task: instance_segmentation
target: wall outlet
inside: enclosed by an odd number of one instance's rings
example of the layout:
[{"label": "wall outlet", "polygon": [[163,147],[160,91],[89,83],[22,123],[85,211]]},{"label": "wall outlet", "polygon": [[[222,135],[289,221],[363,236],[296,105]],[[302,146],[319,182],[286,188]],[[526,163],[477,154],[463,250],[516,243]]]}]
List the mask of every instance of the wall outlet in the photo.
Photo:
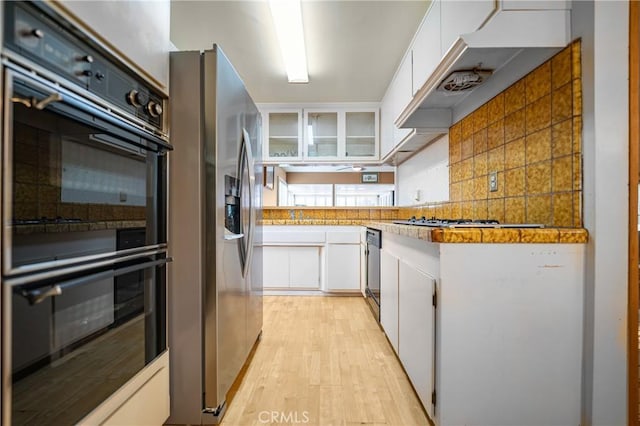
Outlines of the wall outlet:
[{"label": "wall outlet", "polygon": [[489,188],[490,192],[496,192],[498,189],[498,187],[497,172],[493,171],[495,172],[490,172],[489,177]]}]

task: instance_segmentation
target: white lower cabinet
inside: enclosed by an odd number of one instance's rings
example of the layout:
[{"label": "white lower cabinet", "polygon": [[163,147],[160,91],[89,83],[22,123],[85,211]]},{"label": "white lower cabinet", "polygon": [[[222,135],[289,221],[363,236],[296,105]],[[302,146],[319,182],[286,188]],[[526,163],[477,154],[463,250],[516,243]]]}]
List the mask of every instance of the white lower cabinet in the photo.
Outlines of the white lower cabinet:
[{"label": "white lower cabinet", "polygon": [[345,290],[356,291],[360,289],[360,255],[361,249],[360,244],[327,244],[327,288],[330,290]]},{"label": "white lower cabinet", "polygon": [[320,286],[320,247],[293,247],[289,249],[289,287],[298,288],[318,289]]},{"label": "white lower cabinet", "polygon": [[264,226],[262,243],[263,257],[263,285],[264,289],[297,290],[320,290],[326,292],[336,292],[351,293],[364,291],[363,278],[366,274],[364,268],[364,226],[278,226]]},{"label": "white lower cabinet", "polygon": [[272,288],[289,287],[289,247],[272,247],[263,247],[263,284],[264,288]]},{"label": "white lower cabinet", "polygon": [[398,268],[398,286],[399,290],[398,301],[398,349],[399,357],[422,403],[430,417],[434,419],[434,413],[432,399],[432,392],[434,388],[434,351],[435,313],[432,299],[435,287],[435,279],[403,261],[399,261]]},{"label": "white lower cabinet", "polygon": [[395,352],[398,353],[398,310],[399,306],[398,293],[398,259],[390,254],[383,248],[380,253],[380,268],[381,272],[380,285],[380,322]]},{"label": "white lower cabinet", "polygon": [[580,406],[585,246],[578,244],[439,244],[383,232],[381,259],[381,324],[396,352],[428,415],[436,426],[481,425],[515,425],[524,426],[580,424]]},{"label": "white lower cabinet", "polygon": [[263,284],[264,288],[291,288],[318,289],[320,285],[320,247],[314,246],[263,246]]}]

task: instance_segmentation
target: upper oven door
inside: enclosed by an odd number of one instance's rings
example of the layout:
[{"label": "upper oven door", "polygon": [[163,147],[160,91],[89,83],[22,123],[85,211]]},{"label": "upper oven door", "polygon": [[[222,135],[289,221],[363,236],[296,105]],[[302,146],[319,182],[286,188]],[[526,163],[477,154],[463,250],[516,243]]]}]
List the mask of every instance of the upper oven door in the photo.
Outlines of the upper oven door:
[{"label": "upper oven door", "polygon": [[[3,128],[3,233],[3,271],[6,276],[55,268],[158,249],[166,243],[165,219],[166,171],[164,151],[169,145],[146,130],[111,113],[107,109],[55,84],[12,68],[4,67]],[[134,228],[143,231],[143,237],[119,252],[116,239],[119,231]]]}]

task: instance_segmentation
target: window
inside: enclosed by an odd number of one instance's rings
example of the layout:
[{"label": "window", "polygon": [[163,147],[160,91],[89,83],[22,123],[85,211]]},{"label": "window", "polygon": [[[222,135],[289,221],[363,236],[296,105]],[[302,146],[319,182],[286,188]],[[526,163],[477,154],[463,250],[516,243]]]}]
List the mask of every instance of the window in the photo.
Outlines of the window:
[{"label": "window", "polygon": [[346,184],[335,184],[335,192],[336,206],[376,207],[383,206],[393,206],[394,192],[394,185],[388,184],[364,184],[360,185]]},{"label": "window", "polygon": [[367,184],[288,184],[288,194],[286,204],[280,203],[280,205],[297,206],[325,206],[356,207],[360,206],[367,207],[394,206],[394,185],[388,184],[379,184],[379,185]]},{"label": "window", "polygon": [[289,193],[287,206],[333,206],[333,185],[329,184],[289,184],[288,187]]}]

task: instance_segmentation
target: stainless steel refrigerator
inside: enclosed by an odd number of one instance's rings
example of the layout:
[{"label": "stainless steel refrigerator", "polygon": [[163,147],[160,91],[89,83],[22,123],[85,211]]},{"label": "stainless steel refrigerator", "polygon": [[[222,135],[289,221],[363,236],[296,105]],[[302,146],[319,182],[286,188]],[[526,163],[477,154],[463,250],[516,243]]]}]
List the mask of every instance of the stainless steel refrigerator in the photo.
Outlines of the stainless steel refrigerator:
[{"label": "stainless steel refrigerator", "polygon": [[226,407],[227,394],[261,333],[262,325],[262,266],[260,221],[262,212],[261,118],[259,112],[234,68],[218,46],[214,45],[213,49],[202,52],[173,52],[170,57],[171,139],[175,147],[169,158],[169,248],[174,260],[169,271],[168,321],[169,325],[171,412],[168,424],[214,424],[220,422]]}]

